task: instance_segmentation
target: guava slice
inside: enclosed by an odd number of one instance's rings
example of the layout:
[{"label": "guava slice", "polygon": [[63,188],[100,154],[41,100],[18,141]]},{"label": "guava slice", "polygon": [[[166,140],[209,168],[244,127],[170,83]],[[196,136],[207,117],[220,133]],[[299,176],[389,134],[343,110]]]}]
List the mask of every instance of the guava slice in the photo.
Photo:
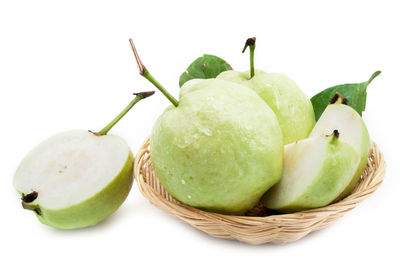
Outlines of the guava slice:
[{"label": "guava slice", "polygon": [[352,146],[359,154],[361,159],[357,170],[352,180],[343,192],[338,198],[339,199],[345,197],[351,193],[361,176],[361,175],[365,168],[368,158],[370,143],[369,133],[363,120],[359,114],[351,107],[345,104],[346,100],[338,92],[334,98],[335,103],[328,105],[310,134],[310,137],[321,137],[325,136],[336,129],[340,132],[340,140]]},{"label": "guava slice", "polygon": [[262,201],[267,208],[289,212],[297,211],[326,206],[334,200],[341,194],[351,181],[354,174],[358,167],[360,159],[357,151],[348,144],[338,139],[338,130],[330,136],[310,138],[286,145],[284,150],[283,169],[281,180],[270,190],[264,196]]}]

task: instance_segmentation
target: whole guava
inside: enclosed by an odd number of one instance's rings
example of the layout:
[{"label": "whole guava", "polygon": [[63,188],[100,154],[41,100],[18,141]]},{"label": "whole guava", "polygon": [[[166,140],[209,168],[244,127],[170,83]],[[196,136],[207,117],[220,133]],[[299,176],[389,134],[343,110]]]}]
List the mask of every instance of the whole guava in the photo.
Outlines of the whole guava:
[{"label": "whole guava", "polygon": [[238,83],[246,86],[254,90],[269,106],[275,113],[279,122],[283,135],[283,141],[284,145],[303,139],[308,137],[315,124],[315,117],[313,108],[311,102],[308,97],[304,94],[296,83],[286,75],[278,73],[269,73],[259,70],[255,70],[255,75],[251,79],[249,71],[241,72],[231,70],[220,73],[217,78]]},{"label": "whole guava", "polygon": [[153,128],[150,141],[150,156],[152,165],[159,180],[169,193],[184,204],[216,212],[240,214],[252,208],[269,188],[279,181],[282,170],[283,146],[281,129],[274,113],[264,101],[253,91],[247,87],[231,82],[215,79],[206,80],[192,80],[186,83],[181,90],[179,105],[168,107],[158,119]]}]

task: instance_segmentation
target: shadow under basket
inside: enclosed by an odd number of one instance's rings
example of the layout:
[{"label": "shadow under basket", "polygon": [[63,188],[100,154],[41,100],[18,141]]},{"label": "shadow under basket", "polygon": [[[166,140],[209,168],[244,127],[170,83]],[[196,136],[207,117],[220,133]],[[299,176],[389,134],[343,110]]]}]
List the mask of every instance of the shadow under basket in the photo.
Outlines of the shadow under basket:
[{"label": "shadow under basket", "polygon": [[134,165],[134,175],[141,193],[154,205],[166,212],[188,223],[194,227],[212,236],[219,238],[234,239],[251,244],[276,243],[292,242],[301,238],[313,231],[319,230],[327,226],[354,208],[362,201],[373,193],[382,182],[385,172],[386,165],[382,154],[375,143],[373,141],[371,144],[368,162],[359,182],[351,194],[343,200],[329,205],[325,207],[299,212],[288,214],[279,214],[262,217],[226,215],[204,211],[183,204],[176,200],[166,191],[157,178],[151,164],[149,153],[149,139],[148,137],[140,148],[135,158]]}]

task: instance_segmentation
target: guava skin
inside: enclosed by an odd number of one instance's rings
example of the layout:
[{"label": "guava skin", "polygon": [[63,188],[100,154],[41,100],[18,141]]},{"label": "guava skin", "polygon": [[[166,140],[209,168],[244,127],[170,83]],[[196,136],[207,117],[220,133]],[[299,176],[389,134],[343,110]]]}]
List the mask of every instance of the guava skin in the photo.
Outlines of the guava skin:
[{"label": "guava skin", "polygon": [[[92,226],[100,222],[116,211],[123,203],[130,192],[133,182],[133,164],[134,158],[132,153],[126,143],[126,148],[128,152],[125,163],[119,173],[104,187],[92,196],[80,202],[64,208],[56,209],[49,208],[40,203],[40,192],[38,190],[39,198],[28,204],[34,209],[38,209],[35,212],[38,219],[42,224],[61,229],[74,229]],[[40,146],[51,138],[49,138],[31,150],[21,163],[16,171],[16,175],[23,164]],[[73,130],[65,132],[59,133],[59,135],[71,133],[93,134],[83,130]],[[126,142],[116,135],[105,135],[103,136],[94,136],[97,138],[116,138],[125,143]],[[33,191],[21,191],[16,184],[14,175],[14,186],[18,193],[22,195]]]},{"label": "guava skin", "polygon": [[363,172],[367,164],[368,160],[369,151],[370,145],[370,141],[369,136],[367,131],[364,131],[361,138],[362,138],[363,142],[360,153],[358,153],[362,156],[359,158],[361,158],[358,169],[357,170],[352,180],[346,188],[338,198],[339,200],[344,198],[351,194],[351,193],[360,179]]},{"label": "guava skin", "polygon": [[282,205],[276,201],[277,195],[283,188],[279,183],[266,193],[266,194],[261,201],[267,208],[273,209],[288,213],[326,206],[335,200],[342,192],[349,183],[357,168],[360,159],[358,153],[353,147],[346,143],[339,140],[326,142],[326,151],[322,166],[312,182],[303,193],[289,203]]},{"label": "guava skin", "polygon": [[311,102],[294,81],[285,75],[278,73],[266,73],[260,70],[255,70],[255,76],[250,79],[249,71],[241,72],[231,70],[220,73],[217,78],[230,81],[244,85],[252,89],[266,102],[276,115],[283,133],[283,141],[284,145],[306,138],[307,138],[315,124],[315,117],[313,108]]},{"label": "guava skin", "polygon": [[[282,169],[282,156],[283,152],[282,135],[278,122],[273,112],[257,94],[248,88],[232,82],[214,79],[192,80],[186,83],[182,88],[178,107],[171,106],[166,109],[156,122],[153,128],[150,140],[150,156],[155,173],[162,184],[169,193],[178,200],[187,205],[211,211],[223,213],[240,214],[252,208],[269,188],[279,181]],[[269,121],[261,124],[260,121]]]},{"label": "guava skin", "polygon": [[338,200],[342,199],[350,194],[359,180],[367,164],[370,146],[370,137],[366,126],[362,118],[354,109],[347,105],[338,103],[334,103],[327,106],[310,135],[310,137],[321,136],[325,135],[326,132],[330,132],[334,129],[338,129],[341,133],[343,141],[351,145],[359,154],[361,159],[357,170],[351,182],[337,199]]}]

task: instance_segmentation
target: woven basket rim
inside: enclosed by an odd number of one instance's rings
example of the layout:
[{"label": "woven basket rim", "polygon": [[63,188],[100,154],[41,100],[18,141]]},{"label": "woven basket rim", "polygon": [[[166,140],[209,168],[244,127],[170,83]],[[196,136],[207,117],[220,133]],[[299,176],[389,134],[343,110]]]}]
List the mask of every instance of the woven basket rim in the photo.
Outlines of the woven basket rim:
[{"label": "woven basket rim", "polygon": [[286,214],[282,214],[260,217],[231,215],[209,212],[185,205],[172,197],[162,186],[156,176],[152,167],[149,152],[150,137],[147,137],[135,156],[134,165],[134,176],[140,191],[144,197],[148,199],[152,204],[166,212],[188,223],[198,229],[215,237],[233,239],[252,244],[261,244],[269,242],[278,243],[294,241],[303,237],[313,231],[320,230],[339,218],[352,209],[358,204],[373,193],[382,182],[385,173],[386,165],[383,156],[375,142],[371,142],[369,157],[367,165],[357,185],[351,194],[342,200],[324,207]]}]

